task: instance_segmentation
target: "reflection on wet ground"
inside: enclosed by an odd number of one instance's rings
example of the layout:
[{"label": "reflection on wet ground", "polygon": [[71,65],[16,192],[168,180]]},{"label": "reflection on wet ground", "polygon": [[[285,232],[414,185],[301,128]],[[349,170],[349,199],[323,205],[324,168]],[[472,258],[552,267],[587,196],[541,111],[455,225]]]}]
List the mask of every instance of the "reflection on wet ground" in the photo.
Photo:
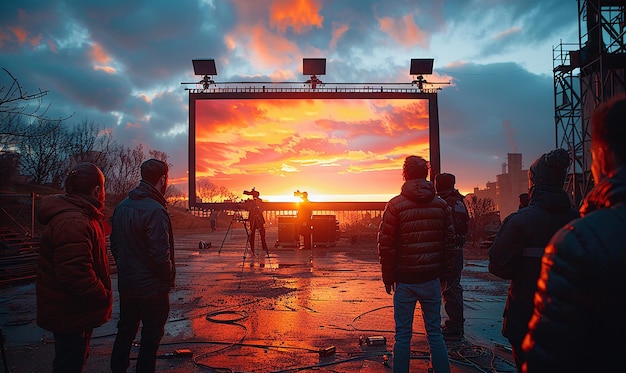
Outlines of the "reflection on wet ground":
[{"label": "reflection on wet ground", "polygon": [[[257,257],[246,248],[245,230],[233,228],[227,234],[220,232],[176,236],[178,286],[171,294],[171,311],[161,349],[158,370],[177,372],[280,372],[303,371],[332,372],[390,372],[385,359],[390,358],[393,345],[393,318],[392,297],[384,292],[375,244],[354,245],[341,241],[335,246],[302,250],[291,247],[273,247],[277,234],[275,228],[268,228],[269,254],[257,250]],[[466,341],[448,344],[453,372],[514,372],[510,352],[495,346],[509,344],[500,334],[502,312],[508,284],[488,275],[485,261],[467,262],[463,279],[466,307]],[[11,372],[49,371],[53,353],[51,334],[35,326],[35,287],[31,284],[0,290],[0,324],[6,337],[7,361]],[[119,316],[116,301],[112,320],[95,331],[86,372],[108,372],[108,361],[116,330],[116,322]],[[421,317],[417,311],[414,326],[412,371],[426,371],[428,366],[428,350]],[[359,343],[361,338],[384,336],[384,345]],[[211,247],[200,248],[199,241],[211,242]]]}]

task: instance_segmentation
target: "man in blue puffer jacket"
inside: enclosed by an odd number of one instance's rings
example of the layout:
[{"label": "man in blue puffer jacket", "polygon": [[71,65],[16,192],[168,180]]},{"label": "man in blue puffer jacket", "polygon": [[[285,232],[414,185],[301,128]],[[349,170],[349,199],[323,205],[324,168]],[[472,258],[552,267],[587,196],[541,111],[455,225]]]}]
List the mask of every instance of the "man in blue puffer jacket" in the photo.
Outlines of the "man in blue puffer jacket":
[{"label": "man in blue puffer jacket", "polygon": [[118,324],[118,330],[111,357],[111,369],[114,373],[126,371],[130,364],[129,353],[140,322],[142,323],[140,347],[136,367],[136,372],[154,372],[156,364],[156,356],[169,312],[169,291],[174,286],[175,274],[174,247],[170,217],[166,209],[164,194],[167,186],[168,168],[166,163],[155,159],[149,159],[141,165],[141,182],[115,209],[112,222],[111,249],[116,261],[118,273],[118,287],[120,298],[120,318]]},{"label": "man in blue puffer jacket", "polygon": [[441,328],[441,296],[440,279],[448,280],[452,276],[455,257],[455,232],[450,208],[445,200],[437,196],[432,182],[426,180],[429,170],[428,163],[420,156],[409,156],[404,160],[403,171],[404,183],[401,189],[401,194],[391,199],[386,205],[378,235],[378,248],[383,280],[386,292],[393,295],[395,330],[395,341],[393,355],[393,371],[405,373],[410,371],[410,346],[416,302],[420,302],[426,333],[435,373],[443,373],[450,372],[450,366]]},{"label": "man in blue puffer jacket", "polygon": [[592,161],[591,169],[596,187],[587,195],[580,210],[582,217],[571,222],[557,232],[546,247],[534,300],[534,309],[527,333],[522,345],[526,360],[523,371],[530,372],[622,372],[626,366],[626,297],[625,293],[626,285],[626,157],[626,96],[620,96],[600,106],[591,117],[592,133],[591,149]]}]

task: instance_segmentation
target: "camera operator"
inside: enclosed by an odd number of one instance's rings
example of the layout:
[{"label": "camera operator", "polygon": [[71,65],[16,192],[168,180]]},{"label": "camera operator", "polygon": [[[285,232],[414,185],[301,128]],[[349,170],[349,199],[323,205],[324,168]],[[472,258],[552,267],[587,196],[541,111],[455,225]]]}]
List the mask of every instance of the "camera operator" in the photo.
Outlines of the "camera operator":
[{"label": "camera operator", "polygon": [[259,197],[259,193],[253,187],[251,191],[244,191],[244,195],[251,195],[253,198],[247,201],[247,208],[249,212],[250,229],[249,242],[252,253],[256,256],[255,249],[255,233],[257,229],[260,235],[262,247],[269,257],[268,247],[266,241],[266,232],[264,227],[265,221],[262,208],[262,201]]},{"label": "camera operator", "polygon": [[311,250],[312,246],[312,240],[311,215],[312,213],[310,204],[308,199],[308,195],[307,191],[301,192],[299,190],[294,192],[294,196],[302,199],[302,203],[300,203],[296,219],[298,226],[299,235],[303,237],[303,244],[305,250]]}]

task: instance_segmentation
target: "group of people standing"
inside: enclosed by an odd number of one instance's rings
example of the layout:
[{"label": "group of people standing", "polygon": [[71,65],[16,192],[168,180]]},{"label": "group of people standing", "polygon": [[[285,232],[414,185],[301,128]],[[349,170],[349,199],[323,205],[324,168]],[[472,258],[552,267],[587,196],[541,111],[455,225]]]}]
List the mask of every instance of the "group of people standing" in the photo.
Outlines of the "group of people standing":
[{"label": "group of people standing", "polygon": [[[624,354],[626,325],[623,315],[626,310],[626,297],[623,290],[626,286],[626,242],[623,238],[626,222],[626,96],[619,96],[600,105],[591,117],[592,134],[591,139],[592,173],[595,186],[585,197],[579,210],[575,209],[564,187],[571,160],[567,150],[556,149],[540,156],[529,168],[529,193],[521,196],[519,209],[505,219],[489,250],[489,271],[497,276],[511,281],[506,302],[502,332],[511,344],[514,362],[519,372],[607,372],[622,371],[626,365]],[[454,176],[447,174],[436,175],[434,184],[426,179],[429,173],[429,163],[419,156],[408,156],[403,165],[404,182],[399,195],[387,202],[378,234],[378,251],[386,293],[393,294],[395,329],[393,372],[409,372],[412,328],[416,303],[420,303],[434,373],[451,372],[445,340],[460,340],[463,336],[463,303],[460,273],[463,267],[463,236],[467,231],[460,220],[462,197],[454,188]],[[448,320],[441,325],[442,297]]]},{"label": "group of people standing", "polygon": [[172,228],[164,196],[167,185],[168,167],[164,161],[150,159],[141,164],[141,181],[114,210],[111,226],[104,218],[105,178],[101,170],[93,163],[80,163],[71,170],[65,182],[65,194],[49,196],[43,200],[37,217],[46,228],[42,235],[36,284],[37,302],[37,324],[44,329],[52,332],[55,340],[55,353],[52,372],[81,372],[87,359],[93,329],[106,323],[112,315],[113,295],[105,237],[110,234],[111,251],[117,264],[120,314],[110,362],[111,372],[125,372],[130,365],[130,351],[141,322],[140,347],[136,365],[136,372],[155,372],[157,353],[169,313],[169,293],[175,282],[176,272]]},{"label": "group of people standing", "polygon": [[[626,97],[620,97],[601,105],[592,116],[591,166],[595,187],[586,196],[579,211],[574,210],[563,187],[571,159],[566,150],[556,149],[541,156],[530,166],[528,203],[505,219],[489,251],[489,272],[511,281],[504,313],[503,334],[510,341],[516,366],[520,372],[619,372],[625,367],[626,297],[626,242],[623,238],[626,220]],[[112,315],[113,294],[105,238],[110,233],[111,249],[117,265],[120,314],[110,365],[112,373],[125,372],[130,365],[129,354],[140,323],[142,327],[136,372],[154,372],[157,353],[169,312],[169,293],[175,283],[176,272],[172,227],[164,196],[167,185],[168,167],[165,162],[150,158],[141,165],[141,181],[114,210],[111,227],[104,219],[105,179],[100,169],[92,163],[80,163],[72,169],[65,182],[65,194],[50,196],[43,200],[37,219],[47,227],[42,235],[36,284],[38,325],[53,333],[55,341],[53,372],[81,372],[87,358],[93,329],[106,323]],[[420,302],[433,369],[436,373],[451,372],[445,340],[460,340],[464,334],[463,291],[460,282],[463,265],[463,248],[469,220],[462,196],[454,187],[456,178],[450,174],[436,175],[434,184],[427,180],[430,169],[428,162],[420,156],[409,156],[404,160],[402,192],[387,203],[376,240],[386,293],[393,294],[395,333],[393,372],[408,372],[410,368],[410,348],[415,308]],[[441,324],[442,298],[448,319]],[[255,228],[262,227],[263,221],[252,222]]]}]

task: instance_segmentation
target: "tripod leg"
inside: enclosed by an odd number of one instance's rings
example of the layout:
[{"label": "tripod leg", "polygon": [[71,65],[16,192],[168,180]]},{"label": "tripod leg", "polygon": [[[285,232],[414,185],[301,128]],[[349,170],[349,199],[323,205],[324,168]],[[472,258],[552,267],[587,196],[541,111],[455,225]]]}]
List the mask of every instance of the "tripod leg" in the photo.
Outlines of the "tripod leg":
[{"label": "tripod leg", "polygon": [[219,250],[218,249],[218,254],[220,254],[226,239],[231,228],[233,223],[233,222],[234,217],[230,222],[225,234]]}]

